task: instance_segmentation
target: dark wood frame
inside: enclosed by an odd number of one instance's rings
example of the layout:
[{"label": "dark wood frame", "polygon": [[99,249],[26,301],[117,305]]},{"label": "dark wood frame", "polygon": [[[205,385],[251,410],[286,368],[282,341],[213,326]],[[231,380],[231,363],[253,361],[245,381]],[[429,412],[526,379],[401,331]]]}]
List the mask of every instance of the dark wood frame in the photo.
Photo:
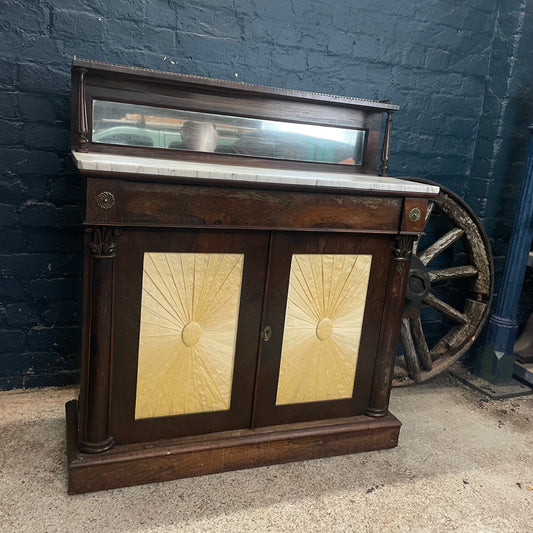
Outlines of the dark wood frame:
[{"label": "dark wood frame", "polygon": [[[374,361],[380,331],[380,324],[371,318],[381,313],[385,301],[389,266],[392,244],[390,240],[381,236],[364,236],[347,233],[339,234],[302,233],[283,232],[274,235],[271,242],[269,271],[270,284],[263,308],[263,328],[268,324],[275,333],[268,342],[260,342],[259,365],[255,394],[253,427],[269,426],[322,419],[348,417],[364,414],[368,405],[374,366]],[[372,254],[372,261],[358,358],[353,393],[351,398],[276,406],[276,396],[277,392],[289,278],[292,254]]]},{"label": "dark wood frame", "polygon": [[[111,386],[113,402],[110,408],[110,427],[117,443],[132,443],[205,433],[209,427],[209,432],[224,431],[249,427],[251,416],[257,348],[260,330],[261,310],[266,272],[269,235],[265,232],[241,232],[221,230],[145,230],[138,228],[123,230],[121,237],[121,252],[116,259],[116,273],[115,292],[117,301],[114,324],[114,356],[111,369],[114,376]],[[240,303],[240,309],[247,311],[239,314],[235,355],[231,405],[230,410],[135,420],[135,404],[137,372],[137,363],[131,356],[138,353],[141,301],[143,256],[145,252],[226,253],[244,253],[244,267]],[[125,330],[129,334],[121,335]]]},{"label": "dark wood frame", "polygon": [[[413,194],[220,181],[164,176],[81,171],[86,178],[84,312],[82,370],[79,400],[67,403],[69,492],[76,493],[289,461],[391,447],[397,443],[400,424],[387,410],[413,238],[422,232],[430,193]],[[382,113],[388,113],[381,155],[381,172],[386,175],[389,157],[392,104],[268,88],[111,65],[76,59],[73,65],[72,145],[74,150],[129,155],[304,170],[310,173],[325,170],[348,176],[355,171],[374,175],[378,157]],[[240,312],[232,405],[227,412],[133,420],[140,309],[141,257],[145,251],[244,252],[245,270]],[[282,332],[291,253],[371,253],[373,257],[353,399],[275,407],[281,340],[279,336],[266,347],[260,333],[267,324]],[[364,126],[368,133],[363,167],[333,164],[275,160],[228,155],[106,145],[91,142],[91,98],[98,95],[164,105],[182,103],[183,94],[196,109],[224,111],[271,119],[288,114],[308,123]],[[418,218],[409,216],[415,208],[420,211]]]},{"label": "dark wood frame", "polygon": [[195,437],[119,446],[101,454],[83,454],[77,449],[75,436],[78,422],[78,412],[76,400],[66,403],[67,433],[67,459],[69,467],[69,494],[76,494],[149,483],[173,480],[182,478],[309,459],[391,448],[396,447],[401,424],[391,413],[377,420],[362,416],[248,430],[218,433]]},{"label": "dark wood frame", "polygon": [[[72,110],[73,124],[71,141],[76,150],[173,159],[177,157],[184,160],[282,168],[353,173],[355,168],[359,173],[374,174],[377,165],[383,112],[387,112],[388,118],[381,153],[381,175],[387,175],[391,133],[390,122],[391,114],[400,108],[392,103],[290,90],[286,90],[241,83],[114,65],[75,58],[73,62],[72,91]],[[91,139],[92,101],[95,98],[132,103],[275,120],[286,120],[288,116],[295,121],[313,125],[340,126],[361,129],[366,132],[362,166],[304,162],[180,150],[178,155],[172,150],[150,147],[133,147],[93,143]]]}]

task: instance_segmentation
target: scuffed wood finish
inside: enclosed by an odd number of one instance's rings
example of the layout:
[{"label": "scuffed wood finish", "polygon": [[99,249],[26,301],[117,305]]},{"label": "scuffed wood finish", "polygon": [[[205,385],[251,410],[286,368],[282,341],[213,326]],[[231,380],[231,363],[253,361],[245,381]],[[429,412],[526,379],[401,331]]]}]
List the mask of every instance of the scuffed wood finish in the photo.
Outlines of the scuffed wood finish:
[{"label": "scuffed wood finish", "polygon": [[387,415],[390,391],[401,324],[402,307],[396,303],[400,302],[404,303],[413,238],[405,236],[397,237],[397,246],[394,251],[394,256],[391,260],[385,305],[381,317],[381,328],[379,336],[379,344],[372,384],[370,399],[366,414],[372,417],[382,417]]},{"label": "scuffed wood finish", "polygon": [[483,229],[479,221],[473,212],[460,199],[449,194],[441,193],[438,203],[442,210],[450,215],[455,224],[465,233],[467,242],[466,246],[472,263],[478,271],[474,284],[473,290],[486,298],[490,295],[493,285],[493,281],[491,273],[492,267],[491,263],[490,246],[488,249],[483,233]]},{"label": "scuffed wood finish", "polygon": [[271,427],[157,442],[148,447],[144,445],[119,445],[105,455],[89,455],[81,453],[76,449],[76,400],[66,404],[67,428],[67,452],[69,471],[68,490],[70,494],[76,494],[163,481],[254,467],[396,447],[401,423],[390,414],[380,420],[373,420],[363,416],[328,420],[320,422]]},{"label": "scuffed wood finish", "polygon": [[415,347],[419,362],[422,368],[427,371],[432,370],[433,363],[429,349],[425,340],[420,315],[417,313],[409,317],[409,321],[413,337]]},{"label": "scuffed wood finish", "polygon": [[464,230],[460,228],[454,228],[441,237],[436,242],[417,255],[423,264],[427,266],[431,261],[441,253],[460,239],[464,234]]},{"label": "scuffed wood finish", "polygon": [[[318,192],[298,192],[287,190],[259,190],[231,187],[214,187],[193,185],[150,184],[137,182],[103,179],[90,179],[87,189],[87,222],[150,226],[201,227],[222,227],[243,228],[348,230],[358,232],[377,232],[396,233],[402,212],[402,198],[338,194]],[[116,198],[116,205],[106,211],[96,205],[96,197],[102,191],[111,191]]]},{"label": "scuffed wood finish", "polygon": [[487,303],[467,298],[465,303],[464,314],[469,319],[462,324],[454,325],[431,350],[431,356],[433,361],[437,361],[444,357],[455,353],[464,345],[465,339],[471,340],[476,337],[476,332],[483,317],[486,311]]},{"label": "scuffed wood finish", "polygon": [[86,249],[84,274],[85,286],[85,304],[83,334],[84,338],[82,360],[80,395],[80,421],[78,439],[78,447],[86,453],[99,453],[113,446],[114,438],[110,432],[108,415],[110,402],[110,374],[112,351],[114,260],[116,249],[115,239],[119,232],[116,228],[104,227],[91,227],[86,229]]},{"label": "scuffed wood finish", "polygon": [[450,279],[455,279],[463,277],[472,277],[478,275],[478,269],[471,265],[466,265],[468,266],[463,266],[446,268],[437,270],[431,270],[428,272],[430,281],[442,281]]},{"label": "scuffed wood finish", "polygon": [[440,312],[453,322],[459,324],[465,324],[468,320],[466,315],[458,311],[453,307],[430,293],[424,298],[423,302],[429,305],[435,309]]},{"label": "scuffed wood finish", "polygon": [[426,222],[426,216],[428,208],[428,203],[426,199],[422,198],[406,198],[404,201],[404,205],[401,226],[401,232],[419,233],[423,232]]},{"label": "scuffed wood finish", "polygon": [[411,329],[410,321],[409,317],[402,317],[401,332],[402,346],[406,362],[409,368],[414,370],[416,372],[420,372],[420,366],[417,355],[417,351],[415,345],[415,339],[416,337],[412,334]]}]

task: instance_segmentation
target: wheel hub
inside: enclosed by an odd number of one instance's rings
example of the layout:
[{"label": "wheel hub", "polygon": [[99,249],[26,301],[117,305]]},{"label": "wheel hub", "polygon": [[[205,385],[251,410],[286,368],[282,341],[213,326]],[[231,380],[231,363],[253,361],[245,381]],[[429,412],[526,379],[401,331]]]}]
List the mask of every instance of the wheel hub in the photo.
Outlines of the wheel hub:
[{"label": "wheel hub", "polygon": [[406,292],[406,298],[404,306],[404,312],[406,312],[419,307],[431,288],[431,284],[427,268],[417,256],[413,255],[411,261]]}]

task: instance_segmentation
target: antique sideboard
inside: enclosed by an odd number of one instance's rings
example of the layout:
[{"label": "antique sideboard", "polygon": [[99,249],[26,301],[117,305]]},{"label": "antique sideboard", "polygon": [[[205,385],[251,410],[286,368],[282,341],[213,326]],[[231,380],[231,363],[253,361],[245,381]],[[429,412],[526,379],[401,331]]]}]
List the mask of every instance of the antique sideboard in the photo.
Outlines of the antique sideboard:
[{"label": "antique sideboard", "polygon": [[[387,177],[392,113],[398,108],[389,103],[270,88],[74,59],[72,71],[72,154],[86,185],[84,216],[85,240],[83,340],[79,399],[67,403],[69,492],[78,493],[290,461],[395,447],[401,423],[387,410],[413,239],[423,232],[428,203],[438,192],[438,187]],[[380,147],[383,114],[388,118]],[[381,176],[375,176],[381,155]]]}]

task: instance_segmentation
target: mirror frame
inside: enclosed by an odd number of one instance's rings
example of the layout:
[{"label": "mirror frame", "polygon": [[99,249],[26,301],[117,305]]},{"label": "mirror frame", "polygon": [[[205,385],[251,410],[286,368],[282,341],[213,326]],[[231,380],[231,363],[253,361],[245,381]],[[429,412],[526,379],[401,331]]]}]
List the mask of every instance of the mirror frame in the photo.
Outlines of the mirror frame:
[{"label": "mirror frame", "polygon": [[[359,173],[376,175],[379,155],[381,154],[380,175],[387,175],[390,146],[390,128],[391,116],[399,107],[390,103],[261,86],[145,69],[115,65],[82,59],[74,59],[72,67],[72,125],[71,144],[73,150],[166,159],[237,165],[346,173]],[[92,141],[93,99],[107,100],[159,107],[178,109],[267,120],[289,121],[305,124],[365,130],[365,137],[362,165],[314,162],[184,150],[171,150],[164,148],[104,144]],[[380,141],[384,112],[388,116],[381,146]]]}]

